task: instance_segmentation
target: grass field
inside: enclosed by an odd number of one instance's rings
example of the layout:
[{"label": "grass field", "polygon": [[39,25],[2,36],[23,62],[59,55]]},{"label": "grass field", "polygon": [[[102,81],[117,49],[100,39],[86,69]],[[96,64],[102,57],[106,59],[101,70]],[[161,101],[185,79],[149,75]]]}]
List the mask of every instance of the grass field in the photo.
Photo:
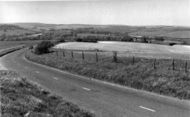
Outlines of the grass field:
[{"label": "grass field", "polygon": [[0,94],[1,92],[0,99],[1,108],[0,111],[0,116],[3,117],[94,117],[94,115],[82,109],[81,109],[76,105],[69,102],[68,102],[61,97],[52,94],[48,91],[42,88],[37,84],[33,82],[29,81],[25,78],[24,78],[17,73],[10,71],[0,71]]},{"label": "grass field", "polygon": [[141,30],[143,31],[139,31],[131,33],[130,34],[134,35],[138,35],[153,36],[164,36],[174,38],[190,38],[190,30],[176,30],[178,31],[172,30],[154,30],[156,31],[148,30]]},{"label": "grass field", "polygon": [[35,32],[35,31],[20,27],[16,25],[10,24],[11,25],[5,24],[0,24],[0,36],[4,35],[9,36],[14,36],[23,35],[34,34]]},{"label": "grass field", "polygon": [[112,51],[119,51],[118,56],[130,56],[128,55],[142,57],[161,58],[167,58],[186,59],[190,59],[190,46],[180,45],[171,46],[154,44],[135,43],[127,42],[122,42],[102,41],[103,42],[96,43],[78,42],[74,42],[62,43],[55,46],[55,48],[65,49],[78,50],[95,50]]},{"label": "grass field", "polygon": [[0,31],[0,36],[2,36],[4,34],[10,36],[15,36],[16,35],[17,36],[22,35],[20,36],[28,34],[32,34],[36,33],[28,30],[21,29],[23,30],[19,29],[15,29],[17,30],[9,30],[5,32],[4,31]]}]

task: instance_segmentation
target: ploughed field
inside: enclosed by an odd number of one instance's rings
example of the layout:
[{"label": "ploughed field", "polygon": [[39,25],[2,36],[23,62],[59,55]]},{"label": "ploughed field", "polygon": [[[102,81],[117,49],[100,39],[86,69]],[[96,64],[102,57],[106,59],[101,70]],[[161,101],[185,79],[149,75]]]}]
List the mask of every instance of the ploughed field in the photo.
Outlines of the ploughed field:
[{"label": "ploughed field", "polygon": [[190,59],[190,46],[182,45],[178,45],[170,46],[166,45],[150,44],[141,43],[123,42],[105,41],[101,41],[97,43],[78,42],[72,42],[62,43],[55,46],[54,48],[60,49],[79,50],[92,50],[111,51],[117,51],[119,56],[125,57],[126,56],[132,56],[158,58],[165,58],[184,59]]}]

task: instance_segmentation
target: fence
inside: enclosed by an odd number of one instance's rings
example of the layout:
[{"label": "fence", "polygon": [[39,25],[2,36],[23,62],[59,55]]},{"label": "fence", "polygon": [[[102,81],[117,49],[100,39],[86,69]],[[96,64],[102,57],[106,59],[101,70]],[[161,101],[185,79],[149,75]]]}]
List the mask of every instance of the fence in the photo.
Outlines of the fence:
[{"label": "fence", "polygon": [[68,50],[62,49],[60,50],[56,49],[53,50],[55,55],[56,56],[60,59],[66,58],[71,59],[89,62],[91,63],[104,62],[109,62],[121,64],[131,65],[135,65],[136,63],[143,64],[150,64],[149,66],[156,70],[157,69],[162,69],[162,67],[168,66],[168,70],[179,71],[185,71],[186,73],[189,72],[190,66],[189,67],[190,59],[184,59],[170,58],[172,57],[166,58],[162,57],[164,58],[153,57],[149,56],[150,57],[140,56],[136,56],[140,54],[136,54],[127,52],[122,52],[112,51],[114,52],[109,51],[87,50],[89,51],[83,50]]}]

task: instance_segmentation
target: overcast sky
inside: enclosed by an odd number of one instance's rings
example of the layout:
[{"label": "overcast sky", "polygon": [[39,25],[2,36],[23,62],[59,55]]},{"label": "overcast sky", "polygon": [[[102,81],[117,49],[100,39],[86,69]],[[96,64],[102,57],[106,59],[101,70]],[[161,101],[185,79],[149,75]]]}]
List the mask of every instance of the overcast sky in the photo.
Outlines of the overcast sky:
[{"label": "overcast sky", "polygon": [[0,23],[28,22],[54,23],[59,24],[113,24],[136,25],[169,25],[186,26],[190,26],[190,0],[85,0],[78,0],[52,1],[45,1],[41,0],[41,2],[35,1],[32,2],[28,0],[30,2],[6,2],[0,1]]}]

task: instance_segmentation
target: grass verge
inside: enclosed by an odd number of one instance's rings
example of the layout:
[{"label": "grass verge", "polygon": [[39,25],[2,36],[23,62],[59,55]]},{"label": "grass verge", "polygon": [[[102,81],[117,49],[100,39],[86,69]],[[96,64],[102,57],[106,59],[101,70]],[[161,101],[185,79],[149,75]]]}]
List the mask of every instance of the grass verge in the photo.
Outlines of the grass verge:
[{"label": "grass verge", "polygon": [[1,57],[12,52],[19,50],[25,47],[24,45],[20,45],[22,46],[18,46],[6,49],[0,52],[0,57]]},{"label": "grass verge", "polygon": [[10,71],[0,71],[0,93],[1,93],[0,97],[1,113],[1,117],[53,117],[94,117],[94,115],[82,109],[81,109],[76,105],[66,101],[61,97],[53,95],[48,91],[42,89],[39,85],[27,80],[21,76],[14,72]]},{"label": "grass verge", "polygon": [[26,58],[27,58],[32,61],[43,64],[63,70],[82,75],[95,78],[101,80],[107,81],[123,85],[138,89],[146,90],[152,92],[158,93],[159,94],[166,95],[179,98],[182,99],[190,99],[190,76],[189,72],[184,72],[186,71],[180,69],[176,70],[172,70],[172,68],[169,68],[171,60],[170,61],[162,59],[156,61],[159,62],[159,66],[156,66],[156,70],[153,66],[154,59],[151,59],[139,58],[135,60],[135,63],[132,63],[130,58],[129,57],[121,58],[122,62],[115,63],[113,62],[108,61],[90,62],[92,61],[78,59],[75,55],[74,59],[67,57],[63,57],[61,54],[60,56],[55,53],[50,53],[41,55],[37,55],[29,51],[29,52],[26,53]]}]

